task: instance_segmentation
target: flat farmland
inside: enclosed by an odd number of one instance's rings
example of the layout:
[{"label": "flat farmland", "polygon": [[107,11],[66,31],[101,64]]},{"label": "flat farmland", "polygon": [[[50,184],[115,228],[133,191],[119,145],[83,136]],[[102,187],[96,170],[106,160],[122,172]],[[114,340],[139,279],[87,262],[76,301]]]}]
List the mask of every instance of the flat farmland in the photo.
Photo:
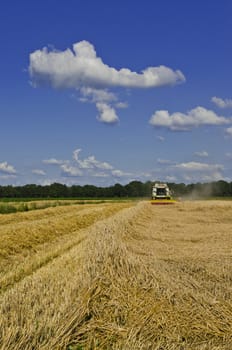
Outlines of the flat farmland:
[{"label": "flat farmland", "polygon": [[9,350],[166,350],[232,350],[232,201],[188,201],[169,206],[153,206],[147,201],[116,203],[107,203],[61,206],[26,212],[0,215],[0,349]]}]

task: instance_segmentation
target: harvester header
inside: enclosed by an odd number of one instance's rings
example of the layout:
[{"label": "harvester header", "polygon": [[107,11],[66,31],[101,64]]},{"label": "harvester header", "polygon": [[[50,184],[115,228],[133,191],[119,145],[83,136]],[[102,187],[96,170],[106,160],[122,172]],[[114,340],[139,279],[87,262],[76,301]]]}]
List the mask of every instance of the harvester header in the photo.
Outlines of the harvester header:
[{"label": "harvester header", "polygon": [[156,205],[173,204],[176,202],[172,197],[171,195],[171,191],[166,183],[156,183],[152,186],[151,203]]}]

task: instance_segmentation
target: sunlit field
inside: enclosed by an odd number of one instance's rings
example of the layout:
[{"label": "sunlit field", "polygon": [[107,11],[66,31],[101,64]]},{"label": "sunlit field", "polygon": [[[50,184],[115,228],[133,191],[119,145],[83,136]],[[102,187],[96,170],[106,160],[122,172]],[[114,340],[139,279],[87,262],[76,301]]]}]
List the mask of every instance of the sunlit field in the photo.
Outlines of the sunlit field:
[{"label": "sunlit field", "polygon": [[188,201],[169,206],[155,206],[145,201],[129,202],[61,205],[44,209],[0,215],[0,349],[5,350],[62,350],[202,350],[232,350],[232,201]]}]

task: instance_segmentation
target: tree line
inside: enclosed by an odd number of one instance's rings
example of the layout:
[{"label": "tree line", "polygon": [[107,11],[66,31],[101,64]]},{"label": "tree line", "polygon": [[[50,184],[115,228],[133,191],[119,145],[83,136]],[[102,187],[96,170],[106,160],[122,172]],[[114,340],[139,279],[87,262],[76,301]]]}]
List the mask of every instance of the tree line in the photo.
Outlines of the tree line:
[{"label": "tree line", "polygon": [[[112,186],[106,187],[99,187],[92,185],[86,185],[82,186],[78,185],[68,186],[64,184],[56,183],[44,186],[33,184],[29,184],[22,186],[14,186],[10,185],[6,186],[0,186],[0,198],[116,198],[144,197],[149,198],[151,195],[151,189],[154,182],[148,181],[144,183],[137,181],[133,181],[125,185],[122,185],[118,183]],[[168,183],[174,197],[183,197],[187,196],[195,198],[208,197],[227,197],[232,196],[232,182],[228,182],[221,180],[216,182],[206,183],[185,184],[183,183],[175,184],[177,183]]]}]

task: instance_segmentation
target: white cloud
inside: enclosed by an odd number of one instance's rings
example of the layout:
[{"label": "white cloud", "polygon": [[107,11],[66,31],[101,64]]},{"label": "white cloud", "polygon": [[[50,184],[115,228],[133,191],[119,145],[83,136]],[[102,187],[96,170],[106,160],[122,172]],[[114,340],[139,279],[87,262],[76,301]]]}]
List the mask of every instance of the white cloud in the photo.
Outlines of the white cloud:
[{"label": "white cloud", "polygon": [[48,186],[54,183],[63,183],[60,178],[40,178],[38,182],[38,184],[40,184],[42,186]]},{"label": "white cloud", "polygon": [[204,151],[199,151],[201,152],[196,152],[193,154],[199,157],[208,157],[208,155],[209,157],[208,152]]},{"label": "white cloud", "polygon": [[132,176],[133,174],[121,171],[122,170],[113,170],[112,173],[113,176],[116,177],[117,177]]},{"label": "white cloud", "polygon": [[77,162],[79,163],[80,162],[79,157],[79,155],[82,150],[81,149],[77,149],[73,151],[73,159]]},{"label": "white cloud", "polygon": [[174,176],[169,176],[169,175],[165,177],[165,180],[168,182],[176,182],[177,180],[178,179]]},{"label": "white cloud", "polygon": [[81,170],[79,168],[65,164],[62,164],[61,166],[62,172],[62,176],[68,176],[75,177],[82,176],[83,174]]},{"label": "white cloud", "polygon": [[[96,107],[99,113],[97,119],[101,122],[109,124],[113,124],[118,123],[119,119],[114,108],[110,105],[110,101],[111,102],[117,101],[117,97],[114,93],[110,92],[106,89],[96,89],[88,87],[84,87],[80,89],[81,94],[84,96],[80,98],[80,101],[85,102],[89,102],[96,103]],[[121,102],[117,102],[116,104],[115,102],[115,107],[120,108],[125,108],[125,104]]]},{"label": "white cloud", "polygon": [[104,178],[111,176],[109,175],[111,174],[105,173],[96,173],[92,175],[95,177]]},{"label": "white cloud", "polygon": [[16,172],[15,168],[11,165],[10,166],[7,162],[4,162],[0,163],[0,173],[3,173],[9,175],[15,175],[16,173]]},{"label": "white cloud", "polygon": [[0,175],[0,179],[3,180],[10,180],[16,178],[16,175],[14,174],[10,174],[6,175]]},{"label": "white cloud", "polygon": [[181,170],[190,171],[209,171],[218,170],[222,170],[225,168],[221,165],[217,164],[210,164],[198,162],[196,162],[190,161],[192,162],[180,163],[173,166],[173,167]]},{"label": "white cloud", "polygon": [[140,172],[138,176],[141,178],[144,178],[142,177],[146,178],[150,178],[154,175],[150,172],[141,172],[141,174]]},{"label": "white cloud", "polygon": [[108,124],[114,124],[118,122],[119,120],[119,119],[114,108],[107,104],[106,103],[98,102],[96,105],[97,108],[99,112],[99,114],[97,118],[99,121]]},{"label": "white cloud", "polygon": [[224,173],[227,169],[221,164],[217,164],[202,162],[187,161],[185,162],[177,162],[174,164],[160,164],[160,167],[154,169],[149,179],[159,180],[163,182],[167,181],[168,182],[174,182],[178,183],[182,182],[187,183],[208,182],[221,180],[225,179]]},{"label": "white cloud", "polygon": [[87,99],[86,100],[90,99],[92,103],[93,102],[108,102],[117,101],[117,98],[115,94],[109,91],[107,90],[109,89],[99,89],[88,87],[82,87],[80,90],[81,93],[83,97]]},{"label": "white cloud", "polygon": [[73,153],[73,158],[77,163],[79,167],[79,168],[84,169],[94,169],[94,168],[102,170],[112,170],[113,168],[113,166],[107,162],[103,162],[99,161],[94,157],[96,156],[90,156],[82,160],[79,157],[79,155],[81,151],[81,149],[75,149]]},{"label": "white cloud", "polygon": [[72,49],[67,49],[63,51],[58,51],[53,48],[50,50],[46,47],[41,50],[36,50],[30,54],[30,61],[28,70],[31,78],[31,82],[34,87],[45,85],[51,86],[54,88],[73,88],[79,91],[82,96],[78,99],[82,102],[87,102],[96,103],[96,107],[99,113],[97,120],[107,124],[116,124],[119,120],[118,116],[115,109],[128,108],[127,103],[119,101],[116,95],[108,90],[108,87],[141,88],[151,88],[166,85],[171,85],[185,81],[185,77],[180,70],[175,71],[170,68],[165,66],[153,67],[148,67],[139,73],[132,71],[126,67],[118,70],[105,64],[100,57],[97,56],[94,46],[87,41],[81,41],[74,44]]},{"label": "white cloud", "polygon": [[115,105],[115,107],[119,109],[123,109],[128,108],[128,103],[126,102],[117,102]]},{"label": "white cloud", "polygon": [[132,175],[133,174],[117,169],[115,169],[110,163],[102,161],[97,160],[95,156],[93,155],[87,157],[82,159],[80,158],[80,154],[82,150],[79,148],[73,151],[73,161],[69,161],[69,163],[60,165],[61,172],[63,177],[85,177],[86,179],[97,178],[107,178],[112,180],[114,178],[124,178]]},{"label": "white cloud", "polygon": [[174,71],[166,66],[152,67],[148,67],[140,73],[134,72],[127,68],[123,68],[118,70],[105,64],[100,57],[97,57],[95,49],[93,45],[87,41],[81,41],[73,45],[73,50],[67,49],[63,51],[49,51],[46,47],[41,50],[36,50],[30,54],[29,72],[33,85],[36,86],[43,84],[47,84],[57,88],[78,88],[87,87],[101,87],[112,86],[138,88],[147,88],[165,85],[170,85],[185,81],[185,78],[181,71],[178,70]]},{"label": "white cloud", "polygon": [[211,101],[216,104],[219,108],[232,108],[232,99],[223,99],[215,96],[211,98]]},{"label": "white cloud", "polygon": [[198,106],[185,114],[180,112],[178,112],[171,114],[166,110],[160,110],[155,112],[150,119],[149,123],[155,127],[160,127],[167,128],[174,131],[187,131],[200,126],[205,125],[223,125],[227,124],[232,123],[232,121],[222,116],[218,116],[214,111],[208,110],[203,107]]},{"label": "white cloud", "polygon": [[226,129],[226,132],[228,136],[232,137],[232,127],[230,127]]},{"label": "white cloud", "polygon": [[158,164],[165,164],[167,165],[170,164],[168,165],[173,164],[173,161],[168,160],[166,159],[162,159],[158,158],[157,161]]},{"label": "white cloud", "polygon": [[49,158],[51,159],[46,159],[42,161],[44,164],[56,165],[60,165],[68,162],[63,160],[58,160],[55,158]]},{"label": "white cloud", "polygon": [[214,171],[208,174],[206,174],[201,177],[201,181],[204,182],[209,182],[223,180],[224,178],[223,174],[219,171]]},{"label": "white cloud", "polygon": [[46,174],[44,170],[38,169],[33,169],[32,172],[33,174],[38,175],[45,176]]},{"label": "white cloud", "polygon": [[182,177],[184,182],[190,182],[194,183],[199,182],[209,182],[223,180],[224,178],[224,177],[221,171],[213,170],[215,171],[213,171],[206,173],[190,173],[186,174],[185,172]]},{"label": "white cloud", "polygon": [[206,182],[217,181],[225,178],[223,172],[224,174],[224,166],[220,164],[212,164],[200,162],[189,161],[189,162],[176,163],[175,165],[166,165],[161,169],[156,169],[156,174],[155,171],[153,177],[162,181],[175,182],[183,182],[187,183]]}]

